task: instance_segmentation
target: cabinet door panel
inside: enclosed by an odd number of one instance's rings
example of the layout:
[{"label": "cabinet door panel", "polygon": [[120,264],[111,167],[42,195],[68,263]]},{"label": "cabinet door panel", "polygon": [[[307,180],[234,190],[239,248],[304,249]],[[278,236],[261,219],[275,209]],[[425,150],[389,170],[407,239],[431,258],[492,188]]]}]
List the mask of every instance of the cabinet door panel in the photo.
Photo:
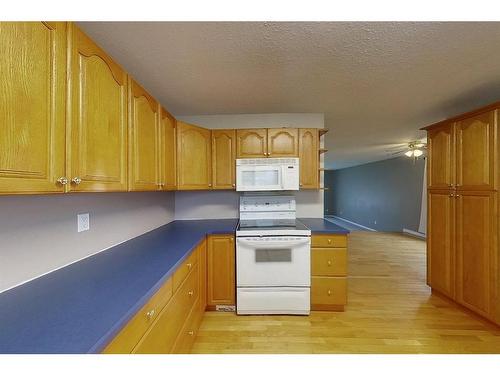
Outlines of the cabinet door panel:
[{"label": "cabinet door panel", "polygon": [[212,180],[214,189],[235,189],[235,175],[236,143],[236,134],[235,130],[212,130]]},{"label": "cabinet door panel", "polygon": [[211,186],[211,134],[210,130],[205,129],[178,121],[177,124],[177,160],[178,190],[196,190],[209,189]]},{"label": "cabinet door panel", "polygon": [[66,42],[66,23],[26,22],[0,22],[0,70],[1,74],[0,97],[0,193],[30,193],[63,192],[65,187],[56,181],[65,175],[64,166],[65,132]]},{"label": "cabinet door panel", "polygon": [[461,303],[482,315],[489,317],[491,310],[491,295],[490,290],[492,290],[491,280],[494,279],[491,272],[494,265],[496,246],[496,193],[486,192],[460,192],[457,201],[457,299]]},{"label": "cabinet door panel", "polygon": [[298,136],[298,129],[286,129],[283,128],[279,129],[268,129],[268,157],[299,157]]},{"label": "cabinet door panel", "polygon": [[268,147],[267,142],[267,129],[240,129],[236,131],[237,143],[237,158],[262,158],[267,157],[267,151]]},{"label": "cabinet door panel", "polygon": [[140,191],[150,191],[157,190],[159,186],[158,169],[159,108],[158,103],[140,86],[132,80],[130,80],[129,111],[130,140],[129,155],[129,173],[130,177],[129,190]]},{"label": "cabinet door panel", "polygon": [[492,111],[458,122],[456,126],[457,184],[459,189],[491,190],[495,188],[494,175],[494,154],[495,112]]},{"label": "cabinet door panel", "polygon": [[176,186],[176,138],[175,119],[169,115],[166,111],[162,109],[161,112],[160,131],[159,154],[160,159],[159,163],[160,173],[160,182],[163,190],[175,190]]},{"label": "cabinet door panel", "polygon": [[127,92],[127,74],[111,58],[74,25],[72,25],[72,45],[70,49],[72,69],[70,79],[72,92],[70,109],[71,117],[71,137],[68,176],[72,179],[76,178],[80,179],[81,183],[70,183],[70,191],[127,191],[127,168],[126,164],[127,156],[127,106],[126,102]]},{"label": "cabinet door panel", "polygon": [[428,187],[435,189],[446,189],[453,186],[451,185],[455,183],[455,177],[454,134],[454,125],[449,123],[428,132]]},{"label": "cabinet door panel", "polygon": [[300,189],[319,189],[319,155],[318,151],[319,147],[318,133],[318,129],[299,129],[299,143],[300,177]]},{"label": "cabinet door panel", "polygon": [[208,306],[223,305],[235,305],[235,248],[233,236],[210,236],[208,240]]},{"label": "cabinet door panel", "polygon": [[428,198],[428,229],[427,252],[427,279],[428,283],[431,287],[448,296],[453,299],[455,292],[455,252],[454,252],[455,198],[451,191],[429,191]]}]

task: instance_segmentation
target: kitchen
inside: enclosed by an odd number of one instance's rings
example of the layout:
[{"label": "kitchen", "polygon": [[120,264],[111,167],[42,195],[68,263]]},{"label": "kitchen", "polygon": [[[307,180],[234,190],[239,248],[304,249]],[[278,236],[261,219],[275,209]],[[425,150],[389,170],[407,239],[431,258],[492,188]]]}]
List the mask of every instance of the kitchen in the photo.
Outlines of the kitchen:
[{"label": "kitchen", "polygon": [[[169,102],[158,98],[158,86],[131,73],[138,67],[115,57],[128,51],[108,52],[112,25],[98,22],[0,22],[0,43],[5,53],[1,64],[5,84],[2,89],[2,114],[5,126],[0,131],[0,179],[2,238],[0,298],[0,353],[96,353],[181,354],[205,352],[262,353],[302,353],[369,352],[411,353],[458,352],[497,353],[495,253],[480,264],[493,267],[484,283],[491,283],[492,292],[479,301],[465,295],[472,311],[475,303],[489,306],[476,317],[431,295],[424,280],[417,285],[433,308],[428,324],[441,324],[454,315],[458,326],[477,331],[478,346],[443,345],[437,339],[419,352],[419,339],[396,337],[388,329],[383,338],[386,348],[364,343],[381,333],[356,332],[349,318],[355,314],[370,327],[383,320],[380,305],[371,305],[373,290],[359,289],[360,254],[367,256],[364,267],[387,256],[370,239],[323,218],[324,194],[329,190],[324,181],[327,138],[336,131],[320,112],[294,113],[252,113],[188,114],[184,110],[170,112]],[[284,331],[265,335],[266,346],[253,345],[250,339],[231,348],[231,331],[245,333],[253,324],[284,325],[290,333],[305,325],[304,337],[317,337],[313,325],[322,323],[323,336],[304,344],[303,337],[293,336],[300,345],[271,342]],[[425,242],[381,233],[376,241],[396,244],[393,248],[425,262]],[[440,134],[434,144],[428,143],[430,159],[444,166],[439,149],[443,138]],[[487,108],[492,117],[482,120],[495,135],[498,118],[498,102]],[[384,274],[369,279],[371,286],[382,286],[378,293],[384,296]],[[415,325],[423,318],[412,310],[405,311],[404,301],[398,314],[416,314]],[[438,282],[430,287],[440,292],[440,270],[430,274]],[[477,143],[482,130],[463,137]],[[476,114],[446,116],[459,122]],[[449,178],[431,170],[429,175],[436,180]],[[393,270],[403,269],[408,259],[403,257]],[[388,294],[406,283],[400,278],[401,285],[385,289]],[[429,188],[444,190],[440,180]],[[436,246],[442,234],[428,240]],[[205,335],[213,330],[218,343]],[[381,257],[369,259],[370,249]],[[487,187],[494,192],[496,180]],[[129,25],[131,32],[142,25]],[[154,64],[144,71],[157,71]],[[435,139],[430,129],[429,143]],[[477,177],[465,174],[472,181]]]}]

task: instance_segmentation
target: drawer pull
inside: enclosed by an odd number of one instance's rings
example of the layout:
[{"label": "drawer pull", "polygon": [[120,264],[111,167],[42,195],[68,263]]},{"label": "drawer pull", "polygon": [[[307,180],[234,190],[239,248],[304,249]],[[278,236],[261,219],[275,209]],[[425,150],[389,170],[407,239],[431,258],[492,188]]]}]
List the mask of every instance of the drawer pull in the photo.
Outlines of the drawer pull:
[{"label": "drawer pull", "polygon": [[194,331],[190,330],[192,331],[188,331],[188,335],[193,336],[194,335]]},{"label": "drawer pull", "polygon": [[149,321],[150,320],[151,320],[155,314],[155,309],[153,309],[149,311],[146,314],[146,315]]},{"label": "drawer pull", "polygon": [[194,291],[189,291],[188,294],[190,297],[194,295]]},{"label": "drawer pull", "polygon": [[332,261],[330,260],[328,260],[327,263],[328,266],[331,266],[332,265]]},{"label": "drawer pull", "polygon": [[333,242],[331,241],[333,240],[329,239],[327,240],[328,244],[331,244]]},{"label": "drawer pull", "polygon": [[186,265],[188,268],[189,269],[193,268],[192,267],[192,263],[187,263]]},{"label": "drawer pull", "polygon": [[327,294],[329,295],[327,296],[331,296],[332,293],[331,290],[328,290]]}]

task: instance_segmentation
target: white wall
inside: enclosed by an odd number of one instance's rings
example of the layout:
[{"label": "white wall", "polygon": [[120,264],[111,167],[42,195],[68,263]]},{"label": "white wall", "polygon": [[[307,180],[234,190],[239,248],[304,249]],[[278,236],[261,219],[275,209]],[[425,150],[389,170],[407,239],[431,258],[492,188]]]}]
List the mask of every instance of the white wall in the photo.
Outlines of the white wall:
[{"label": "white wall", "polygon": [[[251,114],[229,115],[183,116],[176,117],[180,120],[212,129],[223,128],[268,128],[285,127],[308,128],[324,128],[324,115],[316,113],[284,113],[282,114]],[[176,210],[175,215],[176,219],[238,218],[239,193],[232,191],[211,191],[197,192],[176,192],[175,197]],[[323,217],[323,191],[309,190],[304,190],[295,193],[297,204],[297,217]],[[323,166],[323,156],[320,164]]]},{"label": "white wall", "polygon": [[[114,245],[137,236],[174,220],[174,193],[150,192],[152,193],[105,193],[19,196],[0,196],[0,291],[4,290],[86,257]],[[90,231],[77,233],[77,213],[90,213]]]}]

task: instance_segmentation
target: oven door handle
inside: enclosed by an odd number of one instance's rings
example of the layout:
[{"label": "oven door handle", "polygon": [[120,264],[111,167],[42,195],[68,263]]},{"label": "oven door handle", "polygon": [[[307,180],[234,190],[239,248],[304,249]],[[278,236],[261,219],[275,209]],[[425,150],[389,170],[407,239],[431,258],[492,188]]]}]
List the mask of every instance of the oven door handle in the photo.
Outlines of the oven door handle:
[{"label": "oven door handle", "polygon": [[310,239],[308,238],[292,241],[265,241],[250,239],[245,239],[239,238],[238,241],[246,245],[256,249],[282,249],[286,248],[295,247],[299,245],[304,245],[310,243]]}]

